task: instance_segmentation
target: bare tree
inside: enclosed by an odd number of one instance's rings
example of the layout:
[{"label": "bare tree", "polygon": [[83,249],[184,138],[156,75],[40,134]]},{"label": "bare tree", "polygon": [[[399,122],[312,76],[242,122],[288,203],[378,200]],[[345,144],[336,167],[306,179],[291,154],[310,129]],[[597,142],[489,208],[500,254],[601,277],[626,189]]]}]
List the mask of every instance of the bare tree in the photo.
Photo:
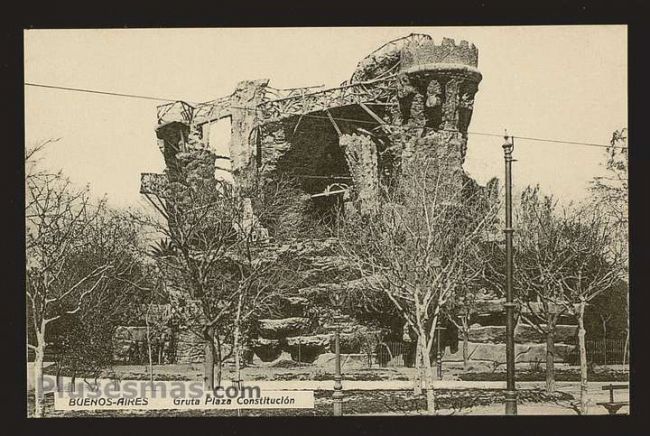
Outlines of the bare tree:
[{"label": "bare tree", "polygon": [[607,213],[615,229],[622,233],[623,240],[627,240],[628,212],[629,193],[628,188],[628,159],[627,136],[627,127],[613,132],[610,142],[611,147],[607,148],[607,158],[605,163],[606,175],[594,178],[591,187],[595,202],[603,208],[603,212]]},{"label": "bare tree", "polygon": [[[158,303],[165,300],[164,295],[160,290],[160,286],[153,286],[144,298],[140,299],[140,304],[133,310],[135,317],[144,320],[146,336],[148,368],[149,378],[152,389],[154,388],[154,363],[162,364],[165,359],[165,348],[164,350],[165,338],[167,337],[170,318],[168,311]],[[160,271],[151,271],[149,276],[160,278]]]},{"label": "bare tree", "polygon": [[588,381],[587,360],[585,340],[586,332],[584,320],[585,307],[595,298],[604,293],[612,290],[617,283],[626,276],[626,254],[616,242],[612,226],[614,225],[600,209],[588,206],[569,214],[565,214],[562,219],[562,223],[565,228],[565,233],[570,242],[569,247],[569,260],[565,266],[560,285],[563,294],[567,296],[565,307],[578,321],[578,341],[581,372],[581,413],[586,414],[588,404],[587,399]]},{"label": "bare tree", "polygon": [[[240,377],[243,326],[250,321],[252,315],[277,302],[279,288],[277,280],[285,269],[282,264],[278,265],[262,257],[261,248],[269,238],[268,230],[262,223],[285,230],[288,217],[295,210],[280,199],[295,198],[286,187],[263,182],[243,193],[238,187],[214,179],[213,171],[202,171],[197,159],[182,159],[174,178],[160,195],[148,197],[163,219],[150,221],[165,238],[154,255],[164,276],[172,307],[192,330],[203,339],[205,344],[204,365],[204,381],[206,388],[211,391],[215,388],[214,371],[215,363],[217,368],[217,384],[221,383],[223,362],[232,354],[235,358],[237,377]],[[227,355],[222,354],[222,346],[231,340],[233,345]],[[212,158],[205,154],[206,161]]]},{"label": "bare tree", "polygon": [[89,307],[87,303],[94,294],[105,294],[110,291],[115,279],[130,274],[136,261],[132,255],[133,233],[124,232],[124,227],[117,227],[103,200],[96,204],[91,201],[87,190],[78,190],[60,173],[50,173],[33,164],[35,156],[42,147],[26,151],[25,161],[26,165],[26,288],[28,324],[28,348],[34,352],[35,416],[43,416],[43,386],[42,382],[43,366],[50,325],[68,316],[81,313]]},{"label": "bare tree", "polygon": [[[555,390],[555,338],[558,320],[564,315],[573,315],[577,318],[581,371],[581,410],[586,414],[587,396],[587,367],[585,343],[584,308],[593,299],[612,288],[624,275],[624,255],[613,228],[614,223],[603,209],[592,204],[559,209],[553,197],[541,195],[538,187],[528,187],[522,194],[521,201],[516,210],[515,255],[514,279],[517,299],[521,307],[520,319],[546,337],[547,346],[546,361],[546,387],[549,392]],[[503,276],[498,267],[504,254],[502,248],[493,245],[491,268],[488,275],[497,288],[501,286]]]},{"label": "bare tree", "polygon": [[242,247],[246,252],[238,264],[240,274],[236,289],[236,301],[233,311],[232,323],[233,333],[233,349],[236,381],[238,385],[242,380],[241,373],[243,348],[252,330],[253,324],[259,317],[277,313],[282,296],[290,289],[285,279],[295,273],[287,268],[282,264],[287,260],[280,261],[256,257],[250,248],[245,248],[247,244]]},{"label": "bare tree", "polygon": [[[628,178],[628,157],[627,127],[613,132],[610,142],[611,147],[606,150],[606,160],[605,165],[606,175],[595,178],[592,184],[592,191],[594,203],[606,213],[612,223],[612,229],[616,237],[615,242],[620,245],[621,252],[624,257],[626,268],[628,268],[629,227],[628,208],[629,201]],[[627,353],[629,342],[629,324],[626,331],[624,355],[623,362]]]},{"label": "bare tree", "polygon": [[462,336],[462,346],[463,368],[467,371],[469,358],[469,344],[470,320],[473,313],[475,313],[480,297],[484,293],[484,288],[477,283],[469,287],[460,288],[448,301],[444,308],[444,313],[447,318],[458,330]]},{"label": "bare tree", "polygon": [[[154,252],[154,256],[164,277],[165,286],[172,307],[190,330],[204,341],[204,383],[207,390],[214,391],[214,372],[215,360],[221,369],[220,337],[230,323],[229,318],[236,296],[234,292],[236,268],[231,268],[229,272],[223,267],[218,271],[217,266],[227,258],[227,254],[237,243],[239,239],[234,223],[239,220],[236,206],[226,184],[221,191],[215,184],[193,184],[180,182],[172,182],[165,193],[159,197],[150,199],[164,220],[155,218],[149,222],[164,238]],[[219,349],[215,349],[215,340]]]},{"label": "bare tree", "polygon": [[[514,275],[514,285],[517,290],[516,298],[521,308],[519,319],[546,338],[546,390],[550,393],[556,390],[555,375],[555,340],[558,322],[561,316],[568,313],[563,303],[567,300],[560,285],[567,264],[570,260],[569,247],[571,241],[566,237],[564,225],[558,217],[557,202],[552,196],[545,196],[540,193],[539,186],[526,188],[522,193],[520,201],[515,211],[516,232],[514,244],[516,248]],[[503,278],[501,262],[505,255],[503,247],[493,246],[493,258],[497,263],[491,262],[493,282],[498,288],[502,288]]]},{"label": "bare tree", "polygon": [[[53,347],[57,372],[57,390],[63,388],[58,375],[68,375],[72,378],[70,386],[74,391],[77,377],[81,375],[86,381],[89,377],[95,379],[113,363],[113,351],[110,345],[117,326],[128,324],[137,314],[137,309],[147,297],[150,277],[137,256],[138,260],[134,262],[131,271],[125,271],[121,277],[108,276],[98,289],[84,298],[81,308],[77,313],[64,315],[54,323],[48,332],[47,343]],[[128,244],[139,236],[134,233],[130,234],[126,228],[122,227],[123,233],[129,239]],[[105,233],[107,242],[112,243],[119,241],[112,235]]]},{"label": "bare tree", "polygon": [[427,403],[428,413],[435,414],[435,403],[432,347],[435,340],[435,331],[445,304],[460,289],[470,286],[481,277],[485,260],[480,254],[480,245],[485,235],[485,230],[492,222],[496,208],[485,208],[483,202],[476,200],[480,193],[468,195],[450,178],[444,178],[440,172],[433,171],[428,161],[409,164],[396,184],[385,188],[381,206],[373,216],[354,215],[342,218],[339,233],[342,250],[367,281],[368,287],[381,290],[390,300],[417,338],[416,358],[421,361],[425,370]]},{"label": "bare tree", "polygon": [[287,244],[289,236],[293,239],[311,230],[303,227],[305,202],[306,198],[293,184],[288,178],[256,178],[253,185],[245,192],[241,192],[242,216],[235,224],[240,239],[231,251],[229,259],[235,262],[238,272],[236,293],[237,302],[234,309],[233,326],[233,349],[235,360],[236,383],[242,382],[241,374],[243,346],[252,327],[252,323],[262,316],[278,313],[282,297],[288,294],[298,283],[302,266],[291,250],[284,250],[279,254],[273,246],[267,247],[269,241],[273,240],[277,244]]}]

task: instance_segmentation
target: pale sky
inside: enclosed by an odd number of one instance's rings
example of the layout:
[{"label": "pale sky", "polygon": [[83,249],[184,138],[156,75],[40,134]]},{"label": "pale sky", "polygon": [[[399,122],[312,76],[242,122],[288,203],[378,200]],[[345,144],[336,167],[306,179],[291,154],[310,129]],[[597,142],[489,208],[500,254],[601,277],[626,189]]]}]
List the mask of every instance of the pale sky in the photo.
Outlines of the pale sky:
[{"label": "pale sky", "polygon": [[[437,43],[445,36],[472,42],[479,48],[479,68],[483,75],[475,103],[470,132],[502,133],[505,128],[512,135],[606,144],[614,130],[627,126],[627,27],[623,26],[512,26],[504,27],[418,27],[336,28],[43,30],[25,30],[25,82],[201,102],[230,94],[239,80],[269,78],[271,87],[284,88],[314,85],[336,86],[350,77],[358,61],[385,42],[414,32],[430,34]],[[106,195],[114,206],[130,206],[144,203],[139,192],[140,172],[160,172],[164,165],[155,140],[156,105],[163,102],[27,87],[25,87],[26,145],[42,139],[63,138],[45,153],[43,163],[52,169],[62,169],[75,183],[89,184],[94,195]],[[586,199],[589,180],[602,173],[605,149],[517,140],[513,178],[516,187],[539,183],[544,190],[567,202]],[[465,170],[481,184],[503,173],[502,138],[470,135]]]}]

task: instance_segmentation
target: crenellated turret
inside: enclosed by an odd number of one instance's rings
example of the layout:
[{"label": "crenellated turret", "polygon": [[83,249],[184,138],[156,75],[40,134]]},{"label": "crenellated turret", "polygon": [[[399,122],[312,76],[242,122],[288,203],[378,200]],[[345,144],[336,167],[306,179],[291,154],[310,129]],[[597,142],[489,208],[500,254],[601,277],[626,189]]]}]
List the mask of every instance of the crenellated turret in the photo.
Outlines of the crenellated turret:
[{"label": "crenellated turret", "polygon": [[475,69],[478,65],[478,50],[474,45],[462,39],[457,45],[455,40],[450,38],[443,38],[440,44],[436,44],[434,40],[424,41],[418,44],[405,45],[402,49],[401,56],[400,70],[403,72],[411,72],[420,68],[434,69],[440,68],[444,65],[451,66],[451,68],[463,66],[470,69]]},{"label": "crenellated turret", "polygon": [[[457,45],[453,39],[444,38],[440,44],[430,41],[425,41],[419,44],[410,44],[402,48],[400,59],[398,96],[401,106],[400,123],[405,124],[412,120],[417,127],[428,127],[436,130],[459,131],[465,136],[471,119],[475,95],[482,77],[477,68],[478,62],[478,48],[464,40]],[[413,100],[416,106],[412,108]]]}]

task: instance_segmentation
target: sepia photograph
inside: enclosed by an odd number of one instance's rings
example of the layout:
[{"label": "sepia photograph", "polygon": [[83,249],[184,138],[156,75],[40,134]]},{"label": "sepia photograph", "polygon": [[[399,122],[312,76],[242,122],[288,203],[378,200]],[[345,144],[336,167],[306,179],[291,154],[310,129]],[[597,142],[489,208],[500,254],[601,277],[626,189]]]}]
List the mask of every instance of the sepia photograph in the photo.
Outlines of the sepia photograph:
[{"label": "sepia photograph", "polygon": [[629,415],[630,406],[630,351],[628,180],[628,27],[624,25],[514,25],[510,26],[25,29],[23,33],[25,133],[24,162],[26,398],[28,418],[126,417],[321,416]]}]

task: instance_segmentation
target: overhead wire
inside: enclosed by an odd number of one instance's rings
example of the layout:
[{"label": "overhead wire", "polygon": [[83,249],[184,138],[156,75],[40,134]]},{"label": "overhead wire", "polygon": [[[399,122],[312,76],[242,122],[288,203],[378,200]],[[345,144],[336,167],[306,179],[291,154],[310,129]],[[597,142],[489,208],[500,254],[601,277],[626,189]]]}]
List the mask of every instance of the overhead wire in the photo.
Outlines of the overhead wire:
[{"label": "overhead wire", "polygon": [[[37,83],[25,82],[26,86],[88,93],[120,97],[144,99],[149,100],[168,102],[184,101],[188,103],[198,104],[194,102],[183,100],[131,94],[80,88],[51,85]],[[627,146],[621,146],[610,144],[602,144],[589,142],[542,138],[529,136],[509,135],[515,137],[520,140],[524,140],[551,143],[595,147],[613,149],[611,148],[627,149]],[[340,117],[336,117],[332,115],[331,118],[337,121],[342,121],[378,125],[377,121],[362,120]],[[291,112],[281,111],[277,112],[287,115],[300,116],[308,118],[321,119],[329,120],[331,117],[308,114],[299,114]],[[503,134],[469,131],[468,130],[467,134],[474,135],[496,137],[504,138]],[[231,106],[232,108],[253,111],[258,109],[247,107]]]},{"label": "overhead wire", "polygon": [[[172,102],[179,101],[178,99],[172,99],[148,96],[131,94],[111,92],[80,88],[59,86],[36,83],[25,82],[24,85],[29,86],[43,88],[72,91],[89,93],[121,97],[134,98],[158,101]],[[187,102],[190,103],[195,103],[193,102]]]}]

